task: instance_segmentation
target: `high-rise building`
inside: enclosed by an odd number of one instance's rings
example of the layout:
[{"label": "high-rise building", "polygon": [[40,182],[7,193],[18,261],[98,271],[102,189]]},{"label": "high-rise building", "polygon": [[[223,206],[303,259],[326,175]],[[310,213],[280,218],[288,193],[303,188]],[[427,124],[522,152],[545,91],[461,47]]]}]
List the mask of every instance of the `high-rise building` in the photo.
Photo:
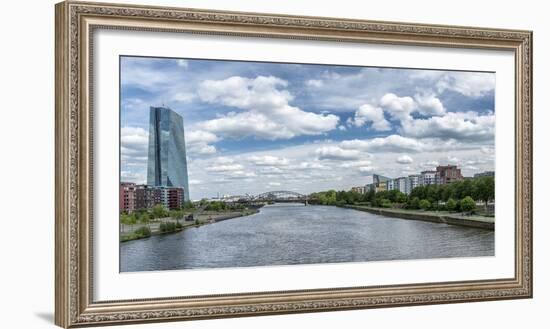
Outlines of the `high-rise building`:
[{"label": "high-rise building", "polygon": [[420,184],[423,185],[429,185],[438,184],[437,175],[437,171],[422,171],[421,174]]},{"label": "high-rise building", "polygon": [[150,114],[149,142],[148,155],[148,166],[147,185],[153,186],[174,187],[182,187],[184,190],[184,195],[185,201],[189,201],[189,195],[188,178],[183,118],[171,109],[164,107],[150,107]]},{"label": "high-rise building", "polygon": [[408,180],[408,178],[406,177],[398,177],[400,178],[396,178],[394,184],[394,189],[398,190],[403,193],[407,194]]},{"label": "high-rise building", "polygon": [[376,174],[374,174],[372,175],[373,179],[373,184],[375,184],[376,185],[381,183],[386,182],[389,180],[391,180],[391,178]]},{"label": "high-rise building", "polygon": [[365,189],[365,193],[367,193],[371,191],[374,191],[375,189],[375,185],[372,183],[368,184],[367,183],[364,187]]},{"label": "high-rise building", "polygon": [[449,165],[445,166],[437,166],[436,170],[439,182],[437,183],[442,184],[446,184],[454,182],[463,180],[463,177],[461,173],[461,169],[460,169],[455,165]]},{"label": "high-rise building", "polygon": [[386,187],[388,191],[390,191],[396,189],[396,181],[395,179],[391,179],[387,181],[387,185]]},{"label": "high-rise building", "polygon": [[421,175],[409,175],[407,182],[406,190],[406,194],[410,194],[414,188],[415,188],[421,184]]},{"label": "high-rise building", "polygon": [[373,188],[375,192],[386,191],[387,189],[387,182],[391,180],[391,178],[376,174],[374,174],[372,175],[373,181]]},{"label": "high-rise building", "polygon": [[375,192],[378,193],[378,192],[387,191],[387,182],[389,181],[383,181],[379,183],[378,183],[376,187],[375,188]]}]

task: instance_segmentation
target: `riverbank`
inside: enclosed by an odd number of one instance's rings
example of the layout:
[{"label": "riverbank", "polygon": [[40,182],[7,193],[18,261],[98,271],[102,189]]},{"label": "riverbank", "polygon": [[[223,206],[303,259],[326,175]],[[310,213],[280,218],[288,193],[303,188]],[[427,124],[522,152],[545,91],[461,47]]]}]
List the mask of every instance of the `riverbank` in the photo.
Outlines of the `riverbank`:
[{"label": "riverbank", "polygon": [[310,264],[432,259],[463,257],[489,257],[495,254],[494,231],[450,225],[431,224],[419,221],[386,218],[359,211],[334,206],[293,204],[275,204],[263,208],[255,215],[186,231],[180,234],[169,236],[157,236],[120,244],[120,271],[125,272],[191,269],[224,268]]},{"label": "riverbank", "polygon": [[[161,235],[181,232],[182,231],[188,228],[197,227],[214,223],[230,219],[252,215],[260,211],[257,209],[247,209],[247,210],[236,212],[206,212],[196,216],[195,220],[191,221],[186,221],[182,219],[178,220],[171,218],[162,218],[148,224],[135,224],[133,225],[121,224],[120,231],[120,242],[124,242],[147,238],[154,235]],[[179,224],[179,226],[170,231],[161,231],[161,225],[163,224],[170,223]],[[146,234],[143,233],[143,228],[148,228],[150,233]]]},{"label": "riverbank", "polygon": [[443,223],[451,225],[479,228],[490,230],[494,230],[494,217],[487,217],[471,215],[462,215],[457,213],[428,211],[421,211],[405,209],[398,209],[380,208],[358,205],[343,205],[342,207],[390,217],[394,217],[403,219],[424,221],[438,223]]}]

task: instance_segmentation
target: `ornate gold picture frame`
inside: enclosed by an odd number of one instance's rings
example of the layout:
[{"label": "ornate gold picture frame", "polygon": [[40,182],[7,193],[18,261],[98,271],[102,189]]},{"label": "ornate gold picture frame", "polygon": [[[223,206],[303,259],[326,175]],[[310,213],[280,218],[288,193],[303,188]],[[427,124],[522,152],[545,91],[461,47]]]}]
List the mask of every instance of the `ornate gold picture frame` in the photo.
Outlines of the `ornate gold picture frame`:
[{"label": "ornate gold picture frame", "polygon": [[[56,130],[55,137],[56,155],[56,217],[55,238],[56,274],[55,323],[62,327],[151,322],[326,311],[524,298],[532,297],[533,286],[532,269],[532,32],[513,30],[417,24],[232,12],[65,1],[56,5]],[[95,301],[93,297],[93,247],[94,208],[93,193],[94,165],[93,142],[94,120],[93,91],[93,34],[99,29],[202,34],[247,37],[343,42],[470,49],[508,50],[515,54],[515,212],[514,216],[515,230],[515,270],[513,278],[497,278],[486,280],[442,282],[261,292],[248,292],[199,296],[195,295],[125,300]]]}]

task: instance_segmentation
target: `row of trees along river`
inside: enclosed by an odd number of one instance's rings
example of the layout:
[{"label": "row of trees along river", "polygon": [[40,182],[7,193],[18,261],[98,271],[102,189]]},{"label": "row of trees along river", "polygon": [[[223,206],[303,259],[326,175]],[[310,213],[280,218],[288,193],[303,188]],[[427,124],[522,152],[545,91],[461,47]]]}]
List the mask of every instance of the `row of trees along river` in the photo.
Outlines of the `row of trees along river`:
[{"label": "row of trees along river", "polygon": [[192,213],[198,209],[202,209],[206,211],[222,212],[233,211],[239,211],[244,210],[247,206],[240,204],[230,204],[220,201],[208,201],[204,199],[196,203],[188,202],[180,209],[169,210],[164,205],[160,204],[155,205],[152,209],[139,209],[131,213],[121,212],[120,217],[121,223],[131,225],[139,223],[146,224],[153,220],[170,217],[174,219],[179,220]]},{"label": "row of trees along river", "polygon": [[484,203],[484,209],[483,213],[489,215],[488,208],[488,203],[494,199],[495,192],[494,177],[479,177],[455,182],[443,185],[431,185],[419,186],[413,189],[409,195],[404,194],[398,190],[384,191],[376,192],[372,190],[365,194],[363,194],[353,191],[338,191],[332,190],[314,193],[310,196],[317,199],[320,204],[327,205],[347,205],[365,203],[375,207],[389,208],[393,207],[409,209],[438,210],[456,211],[472,213],[477,210],[476,201],[480,201]]}]

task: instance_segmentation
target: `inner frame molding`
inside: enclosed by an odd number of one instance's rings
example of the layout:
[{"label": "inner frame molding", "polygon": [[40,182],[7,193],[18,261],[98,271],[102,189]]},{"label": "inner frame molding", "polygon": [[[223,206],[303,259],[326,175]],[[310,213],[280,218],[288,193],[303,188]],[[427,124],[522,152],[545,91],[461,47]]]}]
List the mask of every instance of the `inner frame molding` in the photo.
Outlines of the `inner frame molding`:
[{"label": "inner frame molding", "polygon": [[[358,20],[159,7],[65,1],[56,5],[56,57],[55,199],[56,216],[55,233],[55,324],[66,328],[93,325],[136,323],[325,311],[524,298],[532,298],[532,31],[527,31]],[[292,39],[478,49],[492,49],[513,51],[515,55],[515,189],[516,201],[515,222],[515,278],[504,279],[363,287],[355,287],[199,296],[94,302],[92,297],[93,159],[93,106],[92,59],[93,33],[99,29],[193,33],[217,35]]]}]

